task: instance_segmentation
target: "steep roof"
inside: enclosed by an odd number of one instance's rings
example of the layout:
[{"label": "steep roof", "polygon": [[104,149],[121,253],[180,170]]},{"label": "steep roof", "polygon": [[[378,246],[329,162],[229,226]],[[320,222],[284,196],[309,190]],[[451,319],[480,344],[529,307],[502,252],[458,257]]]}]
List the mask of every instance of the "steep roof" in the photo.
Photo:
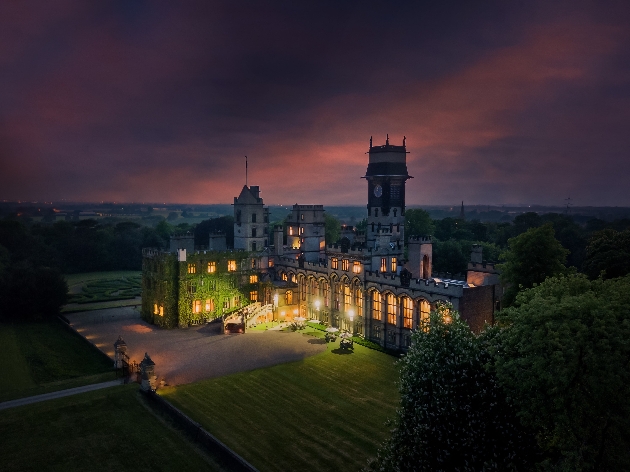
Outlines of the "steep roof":
[{"label": "steep roof", "polygon": [[244,185],[238,198],[235,199],[235,203],[242,204],[255,204],[262,203],[262,199],[258,198],[253,194],[248,186]]}]

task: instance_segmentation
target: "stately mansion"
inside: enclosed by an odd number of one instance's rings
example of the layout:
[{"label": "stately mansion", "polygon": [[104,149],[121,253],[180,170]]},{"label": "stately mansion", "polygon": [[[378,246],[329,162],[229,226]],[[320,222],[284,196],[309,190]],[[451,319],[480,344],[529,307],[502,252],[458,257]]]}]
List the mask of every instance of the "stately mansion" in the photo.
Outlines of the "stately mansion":
[{"label": "stately mansion", "polygon": [[297,317],[317,320],[364,337],[391,349],[404,349],[410,345],[410,333],[426,320],[432,307],[439,301],[449,301],[476,332],[492,321],[501,296],[497,272],[492,264],[482,262],[481,247],[474,247],[466,276],[461,279],[439,277],[432,272],[432,242],[429,236],[412,235],[405,239],[405,187],[409,176],[406,163],[406,143],[391,145],[388,138],[385,144],[374,146],[370,138],[368,167],[364,177],[367,182],[367,230],[363,233],[344,231],[338,245],[325,245],[325,211],[322,205],[294,205],[285,230],[282,226],[269,227],[269,213],[262,200],[259,187],[245,185],[234,201],[234,248],[227,247],[224,235],[210,234],[207,246],[196,248],[191,234],[172,236],[169,250],[145,249],[143,253],[143,282],[142,315],[146,321],[167,328],[189,326],[236,314],[243,320],[244,327],[266,321],[290,321]]}]

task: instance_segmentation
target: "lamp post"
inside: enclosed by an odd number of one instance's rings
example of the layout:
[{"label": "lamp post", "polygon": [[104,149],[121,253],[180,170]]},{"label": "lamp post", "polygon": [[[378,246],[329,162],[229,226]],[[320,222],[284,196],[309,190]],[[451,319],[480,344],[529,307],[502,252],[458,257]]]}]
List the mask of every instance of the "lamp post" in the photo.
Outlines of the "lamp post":
[{"label": "lamp post", "polygon": [[276,292],[273,296],[273,305],[274,317],[274,321],[277,321],[278,316],[277,318],[278,299],[278,295]]},{"label": "lamp post", "polygon": [[322,321],[320,319],[319,309],[320,311],[320,302],[319,300],[315,300],[314,304],[317,312],[317,317],[318,321]]},{"label": "lamp post", "polygon": [[348,316],[350,321],[350,330],[353,335],[354,333],[354,327],[353,322],[354,316],[354,312],[351,308],[348,312]]}]

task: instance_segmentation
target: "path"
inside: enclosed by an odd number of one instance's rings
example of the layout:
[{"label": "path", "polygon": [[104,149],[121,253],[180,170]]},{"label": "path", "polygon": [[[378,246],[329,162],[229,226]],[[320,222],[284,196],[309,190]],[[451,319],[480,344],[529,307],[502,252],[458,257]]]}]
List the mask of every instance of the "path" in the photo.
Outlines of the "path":
[{"label": "path", "polygon": [[39,402],[73,395],[120,385],[123,383],[121,379],[101,383],[82,386],[69,389],[52,392],[44,394],[27,397],[0,403],[0,410],[16,407]]},{"label": "path", "polygon": [[66,315],[74,328],[113,359],[114,353],[113,344],[121,334],[128,346],[127,353],[131,359],[140,362],[147,351],[156,364],[155,373],[161,379],[165,379],[171,385],[181,384],[303,359],[326,350],[326,345],[316,338],[299,332],[265,331],[249,331],[244,334],[221,335],[221,323],[215,323],[183,329],[162,329],[141,320],[137,314],[132,318],[131,310],[122,308]]}]

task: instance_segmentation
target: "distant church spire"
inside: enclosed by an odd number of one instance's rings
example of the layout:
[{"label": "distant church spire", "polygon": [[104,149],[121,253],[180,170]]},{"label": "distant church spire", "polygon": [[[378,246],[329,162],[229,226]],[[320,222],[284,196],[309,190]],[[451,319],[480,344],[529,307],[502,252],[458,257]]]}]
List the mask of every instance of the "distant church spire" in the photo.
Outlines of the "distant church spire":
[{"label": "distant church spire", "polygon": [[462,200],[460,214],[459,218],[462,220],[465,220],[465,212],[464,207],[464,203]]}]

